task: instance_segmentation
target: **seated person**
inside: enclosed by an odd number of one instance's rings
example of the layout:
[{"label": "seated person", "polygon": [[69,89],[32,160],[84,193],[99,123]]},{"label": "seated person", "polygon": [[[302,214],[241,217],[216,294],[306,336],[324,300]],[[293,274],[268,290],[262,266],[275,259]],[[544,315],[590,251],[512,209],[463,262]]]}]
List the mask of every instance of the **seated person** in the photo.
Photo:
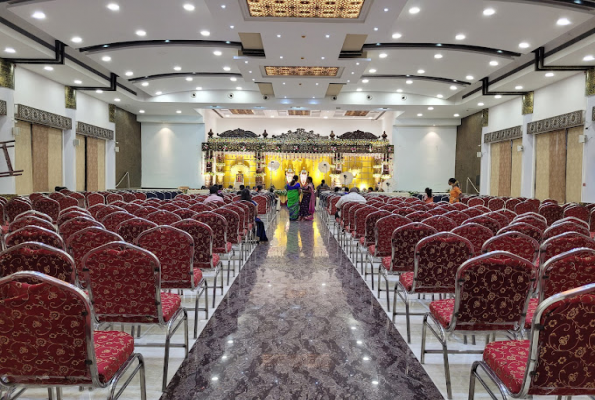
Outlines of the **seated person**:
[{"label": "seated person", "polygon": [[[257,216],[255,219],[256,231],[256,235],[259,239],[259,242],[268,242],[268,239],[266,235],[264,224]],[[258,205],[252,199],[249,189],[244,189],[241,193],[241,200],[249,201],[250,202],[256,205]]]},{"label": "seated person", "polygon": [[336,204],[337,211],[336,216],[337,217],[341,216],[340,215],[339,211],[341,210],[342,206],[349,202],[366,203],[366,199],[362,196],[359,193],[359,189],[355,187],[354,187],[350,189],[349,194],[344,195]]},{"label": "seated person", "polygon": [[425,193],[423,196],[423,201],[427,204],[432,203],[434,202],[433,197],[433,193],[431,188],[427,188],[425,189]]},{"label": "seated person", "polygon": [[220,188],[216,185],[214,185],[209,188],[209,192],[210,194],[204,201],[204,203],[216,202],[217,203],[224,203],[224,201],[222,197],[223,196],[218,193]]},{"label": "seated person", "polygon": [[239,186],[239,190],[240,189],[237,193],[237,195],[241,195],[242,192],[245,188],[245,184],[244,186],[243,184]]}]

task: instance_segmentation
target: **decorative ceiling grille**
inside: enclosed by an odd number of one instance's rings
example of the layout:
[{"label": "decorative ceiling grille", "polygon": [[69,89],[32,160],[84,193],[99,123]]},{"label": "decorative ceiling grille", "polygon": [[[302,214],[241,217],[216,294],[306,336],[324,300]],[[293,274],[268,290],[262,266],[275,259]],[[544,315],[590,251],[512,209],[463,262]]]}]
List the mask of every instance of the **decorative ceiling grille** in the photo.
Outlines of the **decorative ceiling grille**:
[{"label": "decorative ceiling grille", "polygon": [[295,18],[325,18],[355,19],[359,17],[365,0],[246,0],[249,12],[251,17]]},{"label": "decorative ceiling grille", "polygon": [[308,110],[289,110],[288,113],[291,116],[310,116],[310,111]]},{"label": "decorative ceiling grille", "polygon": [[250,109],[231,109],[229,110],[232,114],[237,115],[254,115],[254,111]]},{"label": "decorative ceiling grille", "polygon": [[346,111],[345,116],[354,117],[364,117],[368,115],[369,113],[369,111]]},{"label": "decorative ceiling grille", "polygon": [[337,67],[284,67],[266,66],[265,69],[267,75],[270,76],[337,76],[339,68]]}]

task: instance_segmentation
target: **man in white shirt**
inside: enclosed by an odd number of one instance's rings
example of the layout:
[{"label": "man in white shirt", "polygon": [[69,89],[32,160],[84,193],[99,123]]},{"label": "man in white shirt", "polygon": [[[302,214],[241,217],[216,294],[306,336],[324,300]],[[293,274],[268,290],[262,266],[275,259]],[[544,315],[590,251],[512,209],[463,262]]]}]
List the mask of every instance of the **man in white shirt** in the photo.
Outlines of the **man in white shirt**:
[{"label": "man in white shirt", "polygon": [[210,194],[204,201],[204,203],[217,202],[224,203],[224,201],[222,197],[218,194],[218,186],[214,185],[210,187],[209,192],[210,190]]},{"label": "man in white shirt", "polygon": [[362,203],[366,203],[366,199],[358,193],[359,189],[355,187],[354,187],[350,189],[349,193],[341,197],[341,198],[336,204],[337,212],[337,216],[339,216],[339,212],[344,204],[351,202]]}]

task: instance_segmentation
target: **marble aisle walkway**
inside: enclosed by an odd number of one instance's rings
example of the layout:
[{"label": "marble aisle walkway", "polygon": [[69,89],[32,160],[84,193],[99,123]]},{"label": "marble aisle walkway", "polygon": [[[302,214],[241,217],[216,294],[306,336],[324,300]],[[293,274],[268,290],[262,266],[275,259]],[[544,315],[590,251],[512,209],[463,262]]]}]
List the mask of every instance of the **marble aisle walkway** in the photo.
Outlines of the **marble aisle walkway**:
[{"label": "marble aisle walkway", "polygon": [[282,210],[274,223],[269,226],[269,244],[258,246],[203,331],[163,395],[161,400],[216,399],[439,399],[443,397],[410,350],[362,279],[317,217],[314,222],[289,222],[286,210]]}]

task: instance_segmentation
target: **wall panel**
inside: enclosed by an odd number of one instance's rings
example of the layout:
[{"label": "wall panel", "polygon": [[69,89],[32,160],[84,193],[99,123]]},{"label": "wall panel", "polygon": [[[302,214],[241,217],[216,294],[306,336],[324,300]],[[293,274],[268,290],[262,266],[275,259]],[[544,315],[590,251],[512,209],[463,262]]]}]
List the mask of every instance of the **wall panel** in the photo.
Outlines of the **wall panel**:
[{"label": "wall panel", "polygon": [[[455,167],[455,176],[461,182],[462,190],[466,190],[467,186],[466,182],[468,176],[479,190],[481,167],[481,159],[476,156],[477,152],[480,151],[482,128],[482,114],[478,113],[465,118],[461,120],[461,124],[457,129]],[[474,193],[473,188],[469,184],[469,192]]]},{"label": "wall panel", "polygon": [[536,135],[535,140],[535,161],[536,165],[535,182],[535,196],[537,199],[544,200],[549,198],[550,168],[550,142],[549,133],[543,133],[545,134]]},{"label": "wall panel", "polygon": [[549,167],[550,174],[549,193],[549,197],[556,200],[561,203],[565,203],[566,189],[566,130],[562,130],[547,134],[550,136],[550,160]]},{"label": "wall panel", "polygon": [[95,139],[88,137],[86,142],[87,168],[87,186],[86,191],[99,191],[98,163],[98,146],[97,139]]},{"label": "wall panel", "polygon": [[53,191],[56,186],[63,186],[63,156],[62,152],[63,146],[63,135],[61,130],[52,128],[48,128],[48,135],[48,191]]},{"label": "wall panel", "polygon": [[566,202],[580,202],[581,200],[583,177],[583,150],[584,144],[579,142],[579,136],[583,134],[584,130],[584,126],[568,129],[567,143],[566,178]]},{"label": "wall panel", "polygon": [[[134,188],[141,188],[142,165],[141,150],[142,150],[141,137],[141,125],[136,119],[136,115],[118,108],[116,108],[115,128],[117,144],[119,151],[115,154],[116,160],[116,184],[128,171],[130,178],[130,185]],[[119,188],[125,188],[127,183],[126,179]]]},{"label": "wall panel", "polygon": [[85,137],[77,134],[75,139],[79,140],[79,144],[76,148],[76,191],[85,191],[86,171],[86,156],[85,152],[86,150]]},{"label": "wall panel", "polygon": [[106,140],[95,139],[93,140],[97,140],[97,166],[98,186],[98,190],[102,191],[106,190],[106,167],[105,163],[106,159]]},{"label": "wall panel", "polygon": [[498,195],[500,175],[500,154],[501,148],[500,143],[491,143],[490,154],[491,167],[490,170],[490,195],[494,196]]},{"label": "wall panel", "polygon": [[522,152],[517,151],[517,147],[522,145],[522,139],[515,139],[512,143],[511,166],[511,188],[510,197],[520,197],[521,195],[522,167]]},{"label": "wall panel", "polygon": [[500,161],[499,170],[498,191],[497,196],[510,196],[511,188],[512,159],[511,148],[511,141],[506,141],[498,143],[500,147]]},{"label": "wall panel", "polygon": [[32,166],[33,174],[33,192],[46,192],[49,190],[48,181],[49,174],[48,167],[49,147],[48,149],[48,137],[49,127],[33,124],[32,127],[32,158],[33,162]]},{"label": "wall panel", "polygon": [[15,138],[15,156],[13,161],[15,170],[24,170],[21,176],[17,176],[15,179],[15,185],[16,193],[20,195],[29,194],[33,192],[33,176],[31,124],[23,121],[17,121],[16,126],[19,130],[19,134]]}]

